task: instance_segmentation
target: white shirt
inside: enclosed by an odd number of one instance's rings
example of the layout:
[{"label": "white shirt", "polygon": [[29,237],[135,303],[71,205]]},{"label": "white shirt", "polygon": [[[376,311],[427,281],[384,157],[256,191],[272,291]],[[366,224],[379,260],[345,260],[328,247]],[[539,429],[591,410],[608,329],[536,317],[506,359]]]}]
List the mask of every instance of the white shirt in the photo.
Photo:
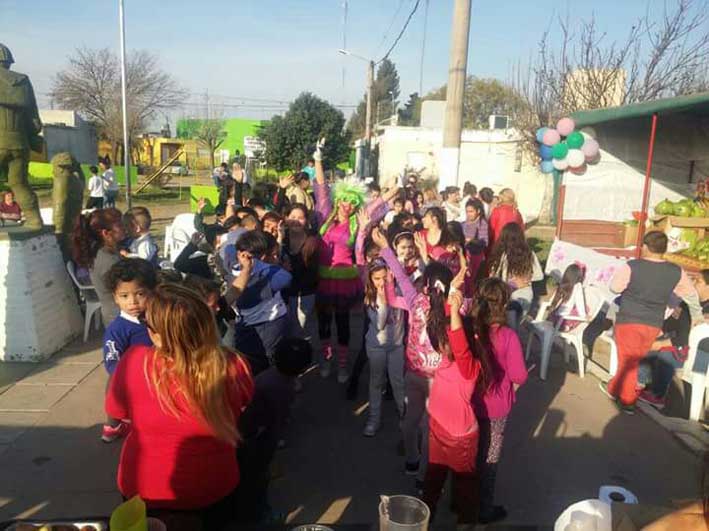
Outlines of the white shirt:
[{"label": "white shirt", "polygon": [[118,191],[119,189],[118,183],[117,183],[115,178],[115,174],[112,168],[108,168],[102,175],[103,179],[107,182],[107,191]]},{"label": "white shirt", "polygon": [[89,179],[88,186],[90,197],[95,198],[103,198],[104,194],[104,182],[103,178],[97,175],[91,175],[93,176]]}]

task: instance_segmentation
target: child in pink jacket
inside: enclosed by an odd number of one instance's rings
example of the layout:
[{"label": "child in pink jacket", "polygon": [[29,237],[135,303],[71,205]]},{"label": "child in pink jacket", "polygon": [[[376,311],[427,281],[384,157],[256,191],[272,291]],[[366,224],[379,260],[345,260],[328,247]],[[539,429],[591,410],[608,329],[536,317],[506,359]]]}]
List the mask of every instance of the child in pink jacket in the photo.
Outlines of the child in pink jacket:
[{"label": "child in pink jacket", "polygon": [[520,341],[515,331],[506,325],[506,310],[509,300],[509,288],[501,279],[489,278],[481,283],[475,305],[479,308],[486,308],[484,312],[478,311],[475,316],[476,346],[481,352],[481,359],[488,361],[488,373],[492,375],[487,384],[477,386],[473,399],[473,406],[480,429],[480,446],[478,454],[478,464],[480,480],[480,511],[478,522],[484,524],[491,523],[505,518],[507,513],[503,506],[493,506],[496,475],[503,440],[506,421],[515,400],[515,387],[523,384],[527,381],[528,371],[524,362]]}]

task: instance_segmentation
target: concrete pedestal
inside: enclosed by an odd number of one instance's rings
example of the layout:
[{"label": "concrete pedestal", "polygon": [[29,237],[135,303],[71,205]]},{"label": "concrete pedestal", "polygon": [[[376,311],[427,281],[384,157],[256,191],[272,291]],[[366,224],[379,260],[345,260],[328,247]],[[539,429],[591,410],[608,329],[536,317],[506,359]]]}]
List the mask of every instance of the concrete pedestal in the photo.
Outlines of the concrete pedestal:
[{"label": "concrete pedestal", "polygon": [[55,236],[51,233],[26,233],[2,230],[0,234],[0,361],[40,362],[45,360],[83,332],[83,318]]}]

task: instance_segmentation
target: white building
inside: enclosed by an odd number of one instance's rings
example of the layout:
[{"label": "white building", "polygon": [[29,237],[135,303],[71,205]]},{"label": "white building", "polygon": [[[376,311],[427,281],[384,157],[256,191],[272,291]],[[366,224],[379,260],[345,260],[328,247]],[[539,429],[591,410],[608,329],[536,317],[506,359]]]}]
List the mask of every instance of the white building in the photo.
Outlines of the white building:
[{"label": "white building", "polygon": [[43,124],[42,135],[45,141],[46,160],[50,161],[55,154],[61,152],[69,152],[76,158],[79,163],[88,164],[96,164],[98,151],[96,130],[90,123],[82,119],[75,111],[61,110],[39,110],[40,117]]},{"label": "white building", "polygon": [[[516,193],[520,209],[526,218],[537,217],[540,213],[548,176],[541,173],[536,165],[532,165],[523,155],[521,134],[513,129],[494,129],[490,130],[464,130],[461,137],[460,162],[457,185],[462,188],[464,182],[470,182],[479,188],[490,187],[496,192],[503,188],[512,188]],[[421,171],[423,179],[438,178],[441,162],[443,133],[442,128],[410,127],[384,127],[379,130],[377,141],[379,151],[378,166],[380,183],[390,182],[406,167]]]}]

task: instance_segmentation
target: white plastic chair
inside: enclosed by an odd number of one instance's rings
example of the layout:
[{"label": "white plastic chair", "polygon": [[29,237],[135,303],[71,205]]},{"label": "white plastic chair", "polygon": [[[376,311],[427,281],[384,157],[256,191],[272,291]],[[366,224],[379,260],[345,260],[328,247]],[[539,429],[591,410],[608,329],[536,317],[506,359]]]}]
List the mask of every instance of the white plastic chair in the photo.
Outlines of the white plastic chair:
[{"label": "white plastic chair", "polygon": [[605,331],[599,335],[597,339],[607,343],[609,346],[610,351],[609,368],[608,372],[611,378],[617,373],[618,363],[618,351],[616,343],[614,337],[613,333],[613,329]]},{"label": "white plastic chair", "polygon": [[689,417],[691,420],[698,421],[703,417],[704,411],[703,407],[705,392],[709,384],[709,365],[701,372],[695,370],[694,366],[697,354],[699,343],[704,339],[709,339],[709,324],[703,323],[691,329],[689,340],[689,353],[682,372],[682,380],[690,384],[690,413]]},{"label": "white plastic chair", "polygon": [[[530,334],[526,345],[525,358],[528,359],[531,351],[531,345],[535,336],[539,338],[542,347],[540,353],[540,378],[546,381],[553,342],[558,339],[574,348],[578,362],[579,377],[584,379],[585,373],[584,365],[585,359],[583,344],[583,333],[588,326],[600,312],[605,304],[605,300],[593,291],[592,287],[585,287],[584,290],[587,302],[593,308],[586,321],[582,322],[570,332],[559,332],[560,319],[556,326],[543,319],[550,303],[546,302],[541,304],[536,319],[529,324]],[[568,363],[568,354],[565,348],[565,358]]]},{"label": "white plastic chair", "polygon": [[101,306],[93,285],[85,285],[80,283],[76,277],[75,264],[69,260],[66,265],[67,270],[72,280],[79,291],[86,304],[85,315],[84,334],[83,339],[85,343],[88,338],[92,317],[98,311],[95,321],[95,329],[99,330],[102,321],[100,312]]},{"label": "white plastic chair", "polygon": [[190,241],[192,236],[196,232],[195,223],[195,214],[189,213],[179,214],[174,218],[173,223],[166,228],[165,245],[165,255],[173,264]]}]

